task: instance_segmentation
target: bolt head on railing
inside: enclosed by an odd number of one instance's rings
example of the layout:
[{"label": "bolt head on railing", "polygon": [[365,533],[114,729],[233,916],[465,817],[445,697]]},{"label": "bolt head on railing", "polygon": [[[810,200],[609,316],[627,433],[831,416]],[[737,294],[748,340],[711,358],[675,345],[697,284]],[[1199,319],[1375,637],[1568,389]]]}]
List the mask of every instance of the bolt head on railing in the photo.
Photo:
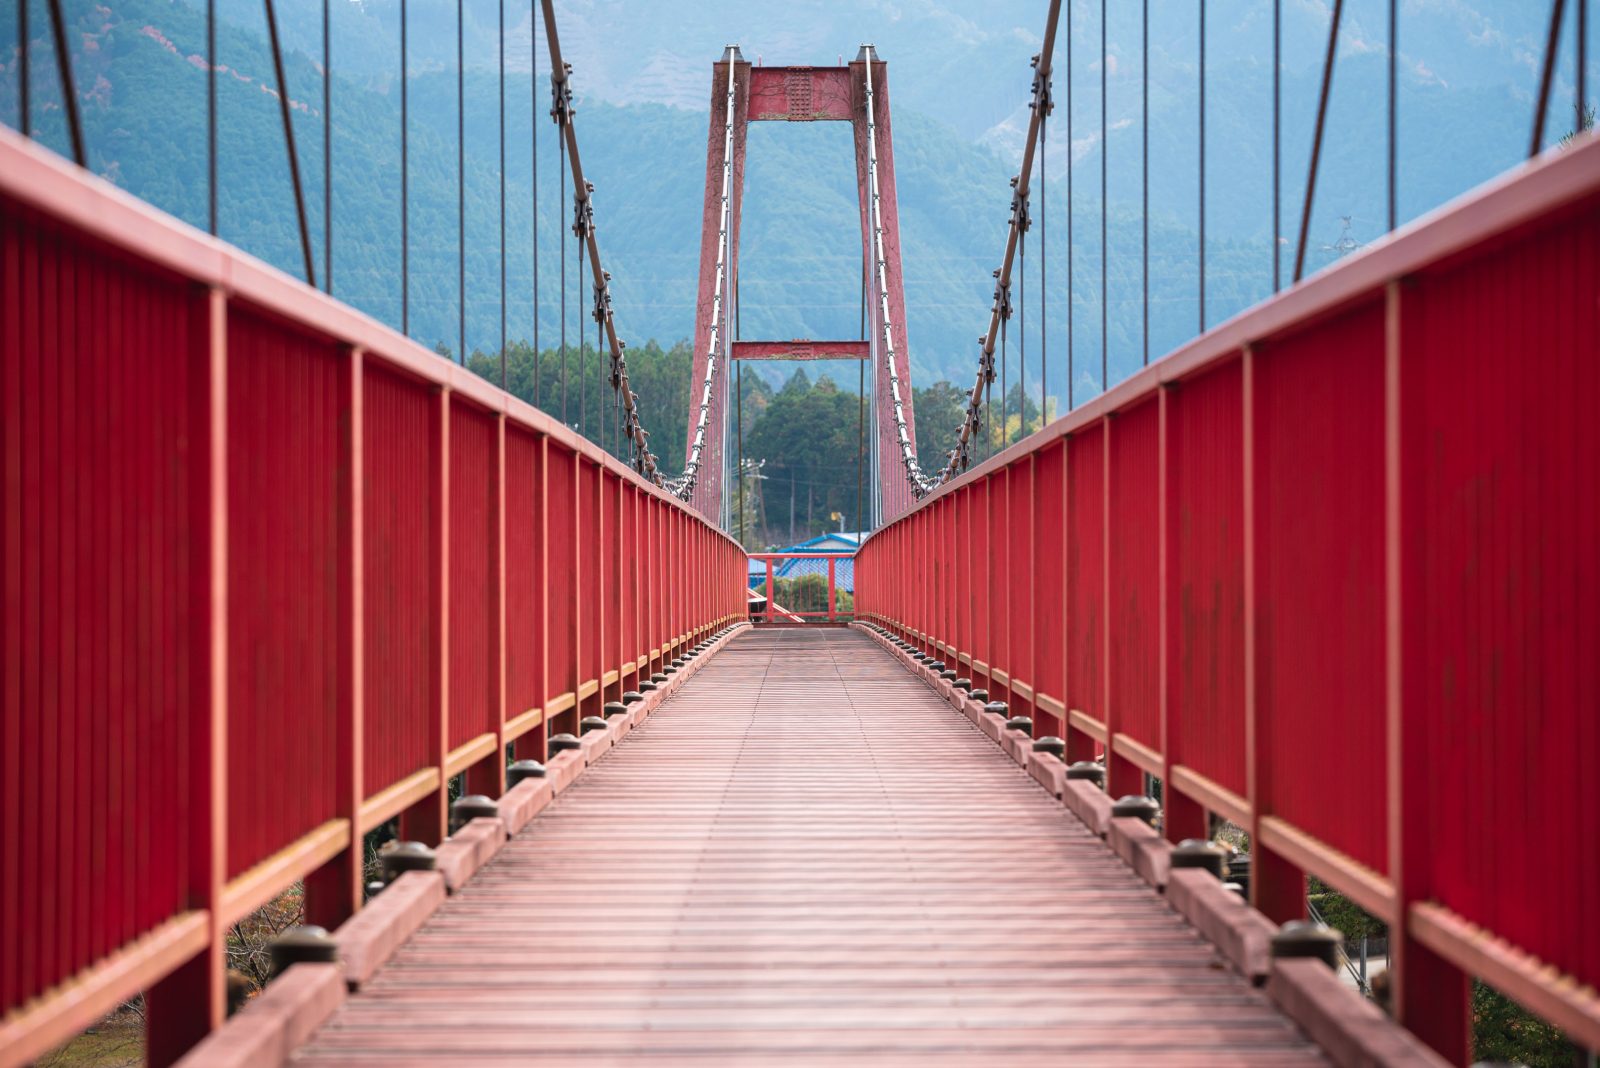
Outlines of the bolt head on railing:
[{"label": "bolt head on railing", "polygon": [[920,663],[926,663],[931,659],[927,654],[921,651],[916,651],[912,653],[912,657]]},{"label": "bolt head on railing", "polygon": [[650,681],[658,685],[667,681],[669,677],[667,674],[660,672],[655,672],[650,677]]},{"label": "bolt head on railing", "polygon": [[629,705],[641,702],[644,698],[643,693],[637,690],[629,690],[622,693],[622,701],[624,705]]},{"label": "bolt head on railing", "polygon": [[927,664],[931,671],[940,672],[946,669],[946,663],[942,660],[930,660]]},{"label": "bolt head on railing", "polygon": [[1111,812],[1112,818],[1136,818],[1153,827],[1160,811],[1159,803],[1147,796],[1139,795],[1125,795],[1112,804]]},{"label": "bolt head on railing", "polygon": [[1055,736],[1047,736],[1033,739],[1031,751],[1051,753],[1058,758],[1064,758],[1065,750],[1065,743],[1062,738]]},{"label": "bolt head on railing", "polygon": [[380,868],[385,883],[391,882],[406,871],[428,871],[435,870],[437,862],[434,850],[421,842],[411,841],[392,842],[379,853]]},{"label": "bolt head on railing", "polygon": [[1103,786],[1105,774],[1105,766],[1093,761],[1077,761],[1068,766],[1066,776],[1067,780],[1080,780],[1091,781],[1098,785]]},{"label": "bolt head on railing", "polygon": [[955,671],[947,668],[939,671],[939,678],[945,681],[949,681],[953,683],[957,676]]},{"label": "bolt head on railing", "polygon": [[1220,880],[1225,879],[1228,869],[1229,850],[1215,842],[1203,839],[1188,838],[1181,841],[1170,853],[1170,864],[1173,869],[1185,868],[1204,869]]},{"label": "bolt head on railing", "polygon": [[545,778],[546,770],[543,764],[536,760],[530,759],[519,759],[510,765],[507,770],[507,778],[508,786],[514,787],[524,780],[532,778]]},{"label": "bolt head on railing", "polygon": [[573,735],[569,733],[560,733],[550,737],[547,741],[547,751],[552,754],[564,751],[581,749],[582,743]]},{"label": "bolt head on railing", "polygon": [[966,678],[956,678],[952,684],[955,689],[966,691],[972,690],[972,683],[970,679]]},{"label": "bolt head on railing", "polygon": [[608,723],[606,719],[602,716],[586,716],[581,719],[579,724],[581,733],[588,733],[592,731],[603,731],[607,729]]},{"label": "bolt head on railing", "polygon": [[312,925],[303,925],[290,928],[273,940],[268,947],[272,976],[276,978],[293,965],[299,963],[335,963],[339,960],[337,944],[323,927]]},{"label": "bolt head on railing", "polygon": [[983,711],[986,713],[1004,717],[1008,715],[1009,709],[1005,702],[999,701],[990,701],[985,704]]},{"label": "bolt head on railing", "polygon": [[1032,717],[1019,715],[1009,718],[1005,725],[1008,730],[1018,731],[1031,734],[1033,723]]},{"label": "bolt head on railing", "polygon": [[988,690],[983,688],[973,688],[968,695],[970,699],[982,703],[986,703],[989,699],[990,694]]},{"label": "bolt head on railing", "polygon": [[662,672],[667,678],[679,672],[679,665],[675,663],[670,663],[663,667]]},{"label": "bolt head on railing", "polygon": [[603,715],[608,718],[614,716],[623,715],[627,714],[627,706],[618,700],[604,703],[603,710]]},{"label": "bolt head on railing", "polygon": [[482,817],[499,818],[499,807],[493,799],[481,794],[463,795],[450,805],[450,830],[453,835],[473,819]]},{"label": "bolt head on railing", "polygon": [[1331,968],[1337,968],[1344,940],[1342,933],[1326,925],[1307,920],[1293,920],[1284,924],[1271,940],[1271,956],[1276,959],[1320,959]]}]

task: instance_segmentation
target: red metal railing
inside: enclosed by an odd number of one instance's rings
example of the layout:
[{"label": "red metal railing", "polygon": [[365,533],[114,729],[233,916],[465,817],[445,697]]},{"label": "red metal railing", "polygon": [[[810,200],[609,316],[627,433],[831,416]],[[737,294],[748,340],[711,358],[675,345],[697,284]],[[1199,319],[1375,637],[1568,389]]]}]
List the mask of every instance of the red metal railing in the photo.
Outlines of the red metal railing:
[{"label": "red metal railing", "polygon": [[[751,619],[768,624],[800,624],[808,622],[846,622],[854,619],[853,598],[848,606],[843,599],[854,596],[839,584],[843,578],[848,586],[853,586],[854,553],[750,553],[748,559],[764,565],[764,573],[753,572],[749,574],[750,598],[763,597],[761,602],[752,601]],[[815,578],[815,583],[799,580]]]},{"label": "red metal railing", "polygon": [[1592,141],[1528,165],[1211,332],[959,479],[868,540],[858,554],[857,610],[948,661],[1035,722],[1035,734],[1065,736],[1070,760],[1106,753],[1112,794],[1142,793],[1144,772],[1164,780],[1168,836],[1207,836],[1209,812],[1251,831],[1255,904],[1279,921],[1303,914],[1307,872],[1327,881],[1392,926],[1395,1009],[1405,1024],[1458,1063],[1468,1057],[1469,975],[1491,982],[1590,1047],[1600,1046],[1600,776],[1600,418],[1600,142]]},{"label": "red metal railing", "polygon": [[0,386],[3,673],[0,686],[0,1064],[26,1063],[140,990],[148,991],[151,1061],[166,1064],[223,1017],[223,937],[231,923],[303,878],[310,918],[331,926],[360,905],[362,833],[398,816],[406,836],[436,841],[445,829],[448,779],[463,772],[475,792],[503,791],[506,747],[542,759],[547,731],[569,731],[715,625],[744,617],[744,552],[678,503],[545,416],[352,310],[174,221],[0,129]]}]

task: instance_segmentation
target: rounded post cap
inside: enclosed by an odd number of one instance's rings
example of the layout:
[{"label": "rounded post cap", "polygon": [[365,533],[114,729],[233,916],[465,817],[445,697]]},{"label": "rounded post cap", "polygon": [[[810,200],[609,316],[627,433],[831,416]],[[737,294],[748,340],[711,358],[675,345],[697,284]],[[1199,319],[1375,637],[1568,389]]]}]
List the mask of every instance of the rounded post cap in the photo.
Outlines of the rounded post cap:
[{"label": "rounded post cap", "polygon": [[269,954],[273,978],[279,976],[291,966],[298,963],[336,963],[339,957],[337,944],[324,928],[316,925],[300,925],[288,929],[270,943]]},{"label": "rounded post cap", "polygon": [[1337,967],[1344,940],[1342,933],[1327,925],[1308,920],[1291,920],[1283,925],[1271,940],[1271,956],[1276,959],[1320,959],[1330,967]]},{"label": "rounded post cap", "polygon": [[1076,761],[1068,766],[1066,776],[1068,780],[1085,780],[1092,781],[1098,784],[1103,784],[1105,773],[1103,765],[1093,761]]},{"label": "rounded post cap", "polygon": [[575,750],[581,748],[581,742],[573,735],[569,733],[561,733],[551,736],[547,741],[547,750],[552,753],[556,753],[568,750]]},{"label": "rounded post cap", "polygon": [[544,778],[547,771],[541,762],[531,759],[519,759],[510,765],[507,770],[508,786],[514,786],[526,779],[533,778]]},{"label": "rounded post cap", "polygon": [[1170,864],[1173,869],[1194,868],[1208,871],[1220,880],[1224,878],[1227,872],[1229,854],[1226,848],[1212,841],[1204,839],[1189,838],[1183,840],[1174,847],[1170,855]]},{"label": "rounded post cap", "polygon": [[433,849],[423,843],[415,841],[400,841],[391,843],[379,852],[380,866],[386,881],[390,881],[407,871],[428,871],[435,870],[437,863],[436,855]]},{"label": "rounded post cap", "polygon": [[453,832],[464,826],[473,819],[482,817],[499,818],[498,804],[491,798],[481,794],[463,795],[450,805],[450,820]]},{"label": "rounded post cap", "polygon": [[1145,823],[1153,826],[1160,811],[1159,803],[1147,796],[1139,795],[1125,795],[1112,804],[1111,814],[1113,818],[1123,818],[1130,817],[1139,819]]}]

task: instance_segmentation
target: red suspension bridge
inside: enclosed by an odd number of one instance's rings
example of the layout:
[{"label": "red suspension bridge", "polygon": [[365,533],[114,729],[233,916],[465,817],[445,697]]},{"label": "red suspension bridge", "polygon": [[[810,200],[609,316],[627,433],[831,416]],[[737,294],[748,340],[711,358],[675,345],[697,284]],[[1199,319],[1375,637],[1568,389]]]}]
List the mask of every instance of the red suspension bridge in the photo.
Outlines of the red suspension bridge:
[{"label": "red suspension bridge", "polygon": [[[556,122],[617,416],[614,451],[317,289],[287,110],[306,283],[156,211],[16,133],[0,130],[0,564],[0,1065],[29,1064],[142,993],[150,1064],[613,1059],[756,1062],[1402,1064],[1469,1061],[1472,980],[1488,982],[1589,1049],[1600,1048],[1600,357],[1600,141],[1539,153],[1563,4],[1555,3],[1528,163],[1314,275],[1293,284],[990,456],[991,394],[1050,100],[1060,5],[1050,4],[1006,242],[955,449],[929,462],[917,450],[885,63],[870,45],[838,68],[752,66],[731,46],[713,69],[686,467],[660,472],[620,341],[551,4],[543,4]],[[742,475],[729,371],[740,359],[862,359],[873,397],[861,429],[873,531],[853,559],[853,609],[816,613],[767,604],[750,626],[749,558],[730,535]],[[772,120],[852,123],[861,227],[865,338],[840,342],[733,339],[747,124]],[[1389,928],[1386,980],[1370,998],[1341,979],[1337,933],[1307,920],[1311,877]],[[298,885],[308,925],[275,944],[276,978],[240,1008],[227,969],[233,925]],[[1340,7],[1335,4],[1306,196],[1313,194]],[[58,0],[51,2],[65,100],[76,101]],[[1226,823],[1249,838],[1249,869],[1211,840]],[[363,842],[388,828],[402,844],[369,857]],[[87,151],[69,106],[77,164]]]}]

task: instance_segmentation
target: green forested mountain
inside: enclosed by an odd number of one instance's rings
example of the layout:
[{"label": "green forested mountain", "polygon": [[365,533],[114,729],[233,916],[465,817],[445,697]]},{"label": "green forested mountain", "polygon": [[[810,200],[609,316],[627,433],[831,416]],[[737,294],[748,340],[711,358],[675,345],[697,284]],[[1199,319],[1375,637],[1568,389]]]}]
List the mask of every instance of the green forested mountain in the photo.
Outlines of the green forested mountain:
[{"label": "green forested mountain", "polygon": [[[687,401],[687,351],[675,344],[692,335],[711,62],[729,33],[753,60],[828,63],[870,38],[890,62],[908,337],[924,452],[938,457],[973,369],[1007,221],[1007,185],[1026,112],[1027,56],[1042,2],[942,0],[910,6],[562,2],[557,5],[578,96],[578,127],[618,319],[641,390],[648,427],[669,470],[681,459]],[[1059,54],[1045,193],[1037,194],[1010,338],[1009,375],[1037,399],[1045,367],[1051,408],[1078,403],[1199,330],[1197,58],[1192,4],[1153,0],[1149,81],[1149,229],[1142,224],[1143,118],[1133,5],[1112,5],[1105,63],[1097,55],[1098,5],[1074,0],[1072,34]],[[508,3],[502,124],[496,6],[484,0],[410,0],[408,57],[409,333],[433,348],[478,353],[497,378],[503,325],[512,370],[533,354],[595,336],[586,309],[591,279],[579,280],[555,130],[549,119],[548,61],[526,4]],[[338,297],[397,327],[402,323],[401,124],[397,0],[332,0],[332,81],[323,78],[320,2],[279,0],[289,85],[318,276]],[[65,0],[92,169],[197,227],[207,225],[205,22],[194,0]],[[849,127],[829,124],[756,124],[750,133],[736,328],[743,337],[854,337],[860,329],[860,240]],[[1530,8],[1402,4],[1400,219],[1404,221],[1515,163],[1524,149],[1541,23]],[[1205,323],[1217,323],[1272,291],[1270,0],[1211,7],[1207,103]],[[218,0],[218,219],[221,236],[295,275],[304,272],[262,6],[255,0]],[[1311,219],[1310,268],[1332,262],[1341,234],[1363,243],[1383,232],[1386,61],[1381,3],[1350,0],[1331,102],[1324,170]],[[1286,280],[1299,213],[1325,15],[1315,4],[1285,4],[1279,261]],[[848,406],[846,397],[819,401],[821,375],[846,395],[855,389],[856,367],[819,365],[791,392],[788,368],[747,368],[748,434],[792,480],[820,481],[810,443],[766,441],[757,409],[781,403]],[[32,126],[58,152],[67,145],[43,0],[31,0]],[[0,0],[0,121],[18,125],[17,2]],[[1571,62],[1559,65],[1548,139],[1570,128]],[[325,228],[324,119],[332,151],[332,228]],[[1041,248],[1049,243],[1048,332],[1042,333]],[[464,35],[464,96],[457,97],[457,12]],[[1106,74],[1106,140],[1100,138],[1100,75]],[[1101,242],[1101,153],[1109,202]]]}]

